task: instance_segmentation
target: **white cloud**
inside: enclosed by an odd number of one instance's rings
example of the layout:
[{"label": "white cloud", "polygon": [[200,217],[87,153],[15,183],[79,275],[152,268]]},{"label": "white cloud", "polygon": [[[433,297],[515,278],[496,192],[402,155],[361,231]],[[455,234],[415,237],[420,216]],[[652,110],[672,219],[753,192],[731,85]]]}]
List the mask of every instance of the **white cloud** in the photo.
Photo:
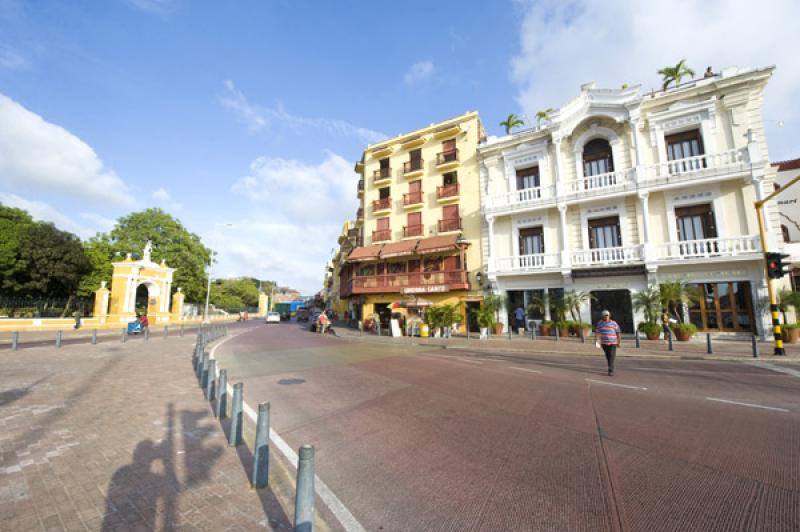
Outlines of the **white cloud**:
[{"label": "white cloud", "polygon": [[174,201],[169,192],[164,188],[162,187],[152,192],[152,198],[157,204],[157,205],[165,208],[170,211],[180,210],[182,208],[182,204],[176,201]]},{"label": "white cloud", "polygon": [[127,0],[129,5],[142,11],[163,16],[168,15],[176,9],[175,0]]},{"label": "white cloud", "polygon": [[68,216],[62,213],[50,205],[44,202],[36,200],[29,200],[14,194],[0,192],[0,203],[10,207],[13,207],[25,210],[36,220],[40,221],[51,222],[59,229],[73,233],[83,238],[87,238],[94,235],[98,229],[88,227],[77,222]]},{"label": "white cloud", "polygon": [[108,232],[115,226],[116,222],[115,220],[93,213],[83,212],[78,215],[83,219],[91,223],[97,232]]},{"label": "white cloud", "polygon": [[374,143],[385,139],[386,135],[376,131],[354,125],[346,121],[319,117],[304,117],[289,113],[280,106],[273,108],[265,107],[250,103],[244,94],[235,85],[232,81],[227,80],[223,82],[227,93],[220,98],[220,103],[225,107],[233,111],[251,131],[258,131],[272,126],[285,127],[300,133],[309,129],[320,130],[337,137],[348,137],[355,138],[364,143]]},{"label": "white cloud", "polygon": [[0,46],[0,68],[13,69],[18,69],[27,67],[29,64],[27,59],[20,53],[10,48],[4,46]]},{"label": "white cloud", "polygon": [[56,192],[87,200],[102,201],[121,206],[132,206],[134,202],[128,186],[110,169],[106,167],[91,147],[79,138],[60,126],[51,123],[4,95],[0,94],[0,184],[17,190]]},{"label": "white cloud", "polygon": [[408,71],[404,74],[404,82],[408,85],[416,85],[424,82],[430,79],[433,75],[435,71],[435,67],[432,61],[428,60],[415,63],[409,67]]},{"label": "white cloud", "polygon": [[512,61],[512,78],[520,87],[518,102],[529,117],[544,108],[560,106],[578,93],[580,84],[596,80],[601,87],[617,87],[642,82],[644,90],[661,86],[657,70],[685,58],[700,76],[709,64],[717,71],[731,65],[757,67],[775,64],[778,68],[765,93],[764,118],[785,121],[786,127],[779,129],[771,122],[766,123],[771,158],[800,157],[795,140],[800,133],[800,108],[794,104],[800,96],[800,71],[793,46],[795,21],[800,18],[800,4],[794,0],[772,0],[755,5],[749,0],[678,0],[671,2],[641,2],[637,0],[579,0],[571,2],[556,0],[518,1],[524,13],[521,28],[521,51]]}]

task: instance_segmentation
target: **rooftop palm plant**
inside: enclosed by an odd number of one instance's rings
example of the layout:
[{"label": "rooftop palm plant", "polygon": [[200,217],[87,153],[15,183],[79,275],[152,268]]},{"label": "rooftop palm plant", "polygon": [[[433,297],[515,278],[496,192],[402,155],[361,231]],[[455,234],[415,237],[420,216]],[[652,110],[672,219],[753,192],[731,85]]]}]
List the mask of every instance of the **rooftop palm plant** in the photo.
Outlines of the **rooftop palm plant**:
[{"label": "rooftop palm plant", "polygon": [[673,67],[665,67],[657,71],[657,73],[662,76],[663,86],[663,90],[666,90],[671,83],[675,83],[675,87],[678,87],[682,78],[687,76],[691,77],[695,76],[695,71],[686,65],[686,59],[682,59]]},{"label": "rooftop palm plant", "polygon": [[512,129],[523,126],[525,122],[517,115],[512,113],[508,115],[506,119],[499,124],[504,127],[507,135],[511,134]]},{"label": "rooftop palm plant", "polygon": [[540,126],[542,121],[549,121],[552,113],[556,111],[554,108],[546,108],[548,109],[538,111],[536,114],[537,123],[537,127]]}]

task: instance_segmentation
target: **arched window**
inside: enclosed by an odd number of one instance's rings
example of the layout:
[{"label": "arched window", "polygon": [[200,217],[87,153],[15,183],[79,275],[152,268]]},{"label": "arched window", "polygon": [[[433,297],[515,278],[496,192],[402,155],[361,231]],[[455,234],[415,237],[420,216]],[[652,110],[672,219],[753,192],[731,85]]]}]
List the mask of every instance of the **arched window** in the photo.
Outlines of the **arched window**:
[{"label": "arched window", "polygon": [[611,146],[607,140],[603,138],[599,138],[591,141],[586,144],[583,149],[583,160],[584,176],[591,176],[608,173],[614,171]]}]

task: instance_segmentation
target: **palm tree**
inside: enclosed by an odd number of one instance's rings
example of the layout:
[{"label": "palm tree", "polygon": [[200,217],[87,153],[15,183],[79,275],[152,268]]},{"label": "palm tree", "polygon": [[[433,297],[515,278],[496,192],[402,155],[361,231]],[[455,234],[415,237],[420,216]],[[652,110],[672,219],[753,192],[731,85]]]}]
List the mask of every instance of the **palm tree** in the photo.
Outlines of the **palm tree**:
[{"label": "palm tree", "polygon": [[678,321],[682,323],[684,322],[682,309],[684,305],[698,301],[700,297],[699,291],[694,287],[690,286],[683,282],[679,281],[673,281],[660,284],[659,289],[662,306],[668,310],[671,310]]},{"label": "palm tree", "polygon": [[550,115],[556,111],[554,108],[547,108],[547,109],[539,111],[536,114],[537,123],[537,127],[539,127],[542,121],[550,121]]},{"label": "palm tree", "polygon": [[564,293],[563,302],[564,306],[571,316],[573,321],[578,322],[579,320],[581,307],[586,303],[596,298],[589,291],[572,290]]},{"label": "palm tree", "polygon": [[686,60],[682,59],[673,67],[665,67],[656,72],[663,77],[663,90],[666,90],[670,84],[674,82],[676,88],[678,87],[682,78],[687,76],[691,77],[695,76],[695,71],[686,65]]},{"label": "palm tree", "polygon": [[651,287],[646,290],[635,293],[632,297],[632,304],[635,310],[643,312],[647,323],[657,323],[662,306],[662,302],[661,293],[658,287]]},{"label": "palm tree", "polygon": [[498,294],[489,293],[484,296],[483,305],[484,306],[492,311],[495,317],[495,322],[499,322],[499,314],[500,310],[507,306],[508,300],[505,296]]},{"label": "palm tree", "polygon": [[508,115],[507,119],[499,124],[504,127],[507,135],[511,134],[511,130],[515,128],[520,127],[524,125],[524,121],[517,115],[512,113]]},{"label": "palm tree", "polygon": [[547,314],[547,310],[549,303],[548,298],[544,292],[540,295],[534,295],[530,300],[528,305],[527,310],[529,314],[533,313],[537,313],[543,315],[543,316]]},{"label": "palm tree", "polygon": [[788,324],[786,313],[791,307],[797,313],[800,308],[800,292],[793,291],[788,289],[783,289],[778,292],[779,308],[783,316],[783,323]]}]

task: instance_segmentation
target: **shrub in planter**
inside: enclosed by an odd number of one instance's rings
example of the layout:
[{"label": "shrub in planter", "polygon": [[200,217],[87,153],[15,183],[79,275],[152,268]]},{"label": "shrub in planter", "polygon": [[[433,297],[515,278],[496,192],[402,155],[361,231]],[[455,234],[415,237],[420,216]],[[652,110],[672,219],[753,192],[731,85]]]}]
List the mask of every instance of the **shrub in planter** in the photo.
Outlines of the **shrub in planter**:
[{"label": "shrub in planter", "polygon": [[646,322],[642,322],[637,327],[640,332],[645,334],[648,340],[655,340],[659,339],[660,334],[662,330],[662,327],[656,323]]},{"label": "shrub in planter", "polygon": [[678,341],[688,341],[693,335],[697,333],[697,328],[694,324],[690,323],[680,323],[672,326],[672,330],[674,333]]},{"label": "shrub in planter", "polygon": [[557,329],[559,337],[568,337],[572,326],[572,322],[568,320],[559,320],[554,323],[554,325]]},{"label": "shrub in planter", "polygon": [[592,325],[589,323],[578,321],[574,322],[571,322],[571,332],[580,338],[581,336],[585,338],[591,334],[592,330]]},{"label": "shrub in planter", "polygon": [[540,327],[540,334],[543,336],[549,336],[553,325],[553,322],[549,320],[545,320],[541,322]]},{"label": "shrub in planter", "polygon": [[782,329],[784,341],[791,344],[797,343],[800,338],[800,324],[796,323],[794,324],[786,324],[782,325]]}]

